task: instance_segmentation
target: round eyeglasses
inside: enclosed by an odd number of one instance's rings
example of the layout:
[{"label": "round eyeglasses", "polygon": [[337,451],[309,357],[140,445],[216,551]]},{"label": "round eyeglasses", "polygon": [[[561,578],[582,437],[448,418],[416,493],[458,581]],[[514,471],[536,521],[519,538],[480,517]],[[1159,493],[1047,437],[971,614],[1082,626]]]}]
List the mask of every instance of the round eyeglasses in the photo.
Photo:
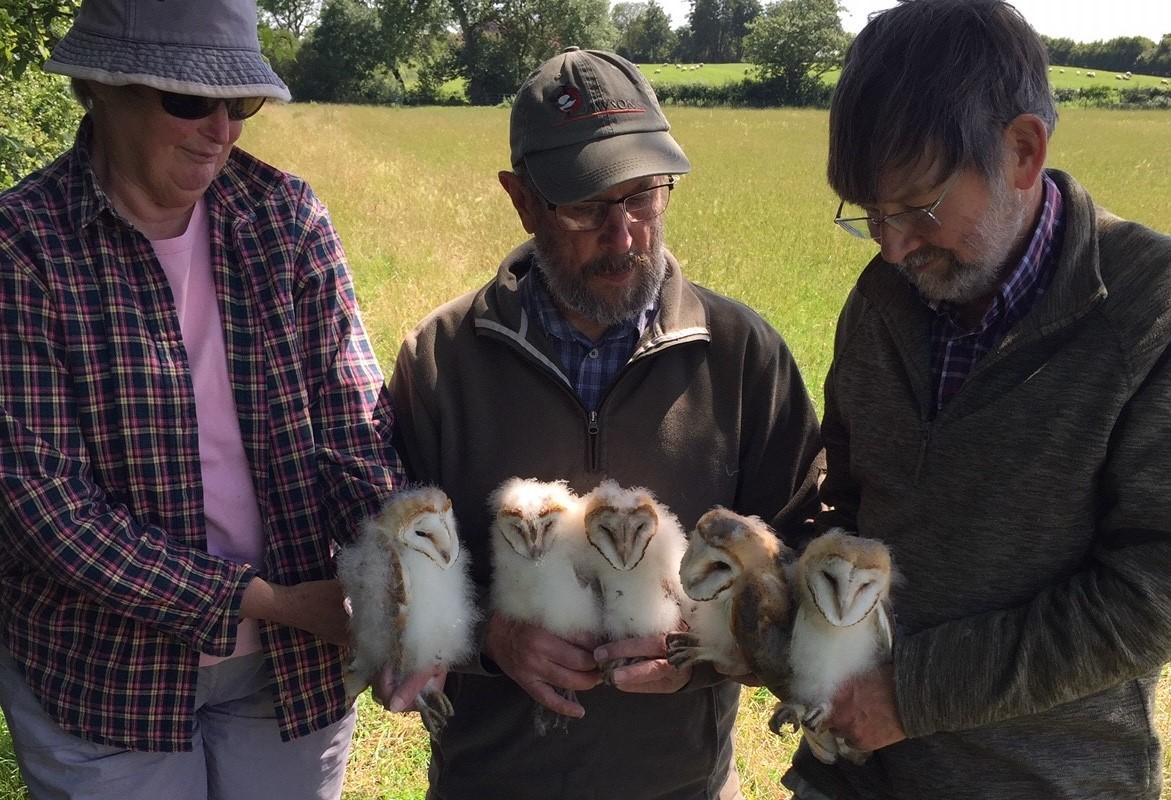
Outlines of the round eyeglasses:
[{"label": "round eyeglasses", "polygon": [[564,231],[583,232],[598,230],[604,225],[612,206],[620,204],[630,224],[648,222],[662,215],[667,207],[676,179],[670,176],[666,182],[641,190],[613,200],[594,200],[562,205],[546,202],[547,208],[553,212],[558,224]]},{"label": "round eyeglasses", "polygon": [[849,211],[844,200],[840,204],[833,222],[847,232],[857,237],[882,242],[882,227],[885,225],[900,233],[928,234],[938,229],[941,225],[936,212],[954,182],[954,174],[945,184],[935,201],[926,206],[910,208],[907,210],[878,217],[866,216],[842,216],[844,210]]}]

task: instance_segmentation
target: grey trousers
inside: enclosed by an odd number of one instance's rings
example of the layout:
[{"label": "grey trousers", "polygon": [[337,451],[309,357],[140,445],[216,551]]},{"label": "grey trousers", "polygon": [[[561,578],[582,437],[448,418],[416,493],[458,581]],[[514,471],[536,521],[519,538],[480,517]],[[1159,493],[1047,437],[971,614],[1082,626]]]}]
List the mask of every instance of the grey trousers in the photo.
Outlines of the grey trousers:
[{"label": "grey trousers", "polygon": [[336,800],[340,797],[355,718],[354,710],[336,724],[285,744],[279,737],[267,668],[260,653],[232,659],[200,669],[196,697],[197,720],[192,752],[176,753],[139,752],[92,743],[66,733],[43,710],[25,684],[7,650],[0,645],[0,707],[4,712],[21,772],[32,800],[264,800]]}]

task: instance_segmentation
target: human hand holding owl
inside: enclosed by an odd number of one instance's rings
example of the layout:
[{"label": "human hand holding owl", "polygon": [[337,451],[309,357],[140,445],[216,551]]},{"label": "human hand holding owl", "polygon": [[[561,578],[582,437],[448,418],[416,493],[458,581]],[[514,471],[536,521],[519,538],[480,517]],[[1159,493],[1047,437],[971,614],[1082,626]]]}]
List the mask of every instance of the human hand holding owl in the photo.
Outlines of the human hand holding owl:
[{"label": "human hand holding owl", "polygon": [[344,674],[346,694],[353,699],[377,680],[381,702],[404,709],[412,702],[433,739],[438,739],[454,707],[432,679],[440,670],[471,656],[474,649],[474,631],[478,617],[466,553],[462,552],[450,499],[438,487],[422,486],[399,491],[388,499],[379,513],[364,521],[354,542],[338,555],[338,577],[353,607],[350,622],[352,658]]},{"label": "human hand holding owl", "polygon": [[893,667],[888,664],[857,676],[839,687],[834,696],[831,713],[826,722],[826,727],[855,750],[872,751],[894,744],[907,738],[897,711]]},{"label": "human hand holding owl", "polygon": [[665,633],[648,636],[624,639],[604,644],[594,650],[594,657],[600,663],[618,660],[629,660],[634,662],[614,669],[612,673],[612,685],[619,690],[634,693],[673,693],[687,684],[691,677],[690,664],[678,669],[667,660],[668,651]]},{"label": "human hand holding owl", "polygon": [[447,670],[438,664],[431,668],[403,677],[397,676],[391,668],[383,667],[371,682],[371,690],[374,700],[385,709],[392,712],[418,711],[416,701],[423,692],[442,692],[445,685]]},{"label": "human hand holding owl", "polygon": [[537,702],[560,715],[575,718],[584,717],[584,708],[575,700],[562,696],[555,689],[583,691],[593,688],[602,681],[592,650],[592,638],[578,637],[576,641],[558,636],[536,625],[494,612],[488,620],[484,651],[500,669]]},{"label": "human hand holding owl", "polygon": [[684,598],[679,579],[679,566],[687,539],[675,515],[643,487],[622,487],[613,480],[605,480],[583,499],[586,536],[593,548],[593,571],[598,577],[603,597],[603,630],[611,640],[594,651],[609,684],[623,691],[645,693],[670,693],[679,690],[691,679],[690,665],[678,668],[667,661],[666,635],[684,627],[681,604]]}]

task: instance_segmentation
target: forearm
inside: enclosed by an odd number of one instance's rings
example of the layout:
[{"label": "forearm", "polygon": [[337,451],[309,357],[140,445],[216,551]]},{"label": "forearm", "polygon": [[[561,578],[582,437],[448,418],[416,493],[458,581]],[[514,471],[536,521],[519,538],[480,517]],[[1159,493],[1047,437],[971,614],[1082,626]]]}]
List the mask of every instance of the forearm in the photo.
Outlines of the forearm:
[{"label": "forearm", "polygon": [[1050,709],[1154,671],[1171,656],[1171,535],[1164,542],[1139,545],[1106,555],[1106,560],[1039,594],[1026,605],[963,619],[916,633],[895,643],[895,668],[899,713],[909,736],[974,728]]},{"label": "forearm", "polygon": [[[1171,462],[1171,352],[1146,353],[1150,370],[1131,380],[1136,389],[1112,426],[1107,460],[1098,471],[1093,493],[1098,503],[1084,524],[1093,525],[1093,536],[1076,572],[1046,584],[1025,602],[924,630],[896,643],[895,658],[899,708],[909,735],[970,728],[1047,710],[1155,671],[1171,657],[1171,505],[1165,485]],[[1080,534],[1071,530],[1048,533],[1064,543]],[[1032,549],[1044,543],[1033,540]]]},{"label": "forearm", "polygon": [[286,586],[271,583],[259,577],[253,577],[245,587],[239,609],[240,618],[252,618],[307,631],[334,644],[343,645],[348,642],[348,618],[344,609],[344,596],[338,581],[312,581]]},{"label": "forearm", "polygon": [[203,652],[215,654],[230,652],[235,636],[236,609],[243,586],[256,570],[177,544],[161,529],[137,522],[124,507],[104,505],[96,486],[80,491],[81,480],[22,480],[6,470],[0,490],[0,563],[6,563],[5,573],[38,573],[77,594],[123,616],[161,630]]}]

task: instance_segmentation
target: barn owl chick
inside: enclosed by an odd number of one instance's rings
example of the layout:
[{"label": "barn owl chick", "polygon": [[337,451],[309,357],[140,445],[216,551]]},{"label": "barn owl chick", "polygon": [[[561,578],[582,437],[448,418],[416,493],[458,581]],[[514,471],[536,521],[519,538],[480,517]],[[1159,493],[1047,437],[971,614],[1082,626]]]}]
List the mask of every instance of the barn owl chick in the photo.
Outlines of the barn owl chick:
[{"label": "barn owl chick", "polygon": [[[338,554],[338,576],[352,607],[351,632],[353,656],[345,674],[346,694],[352,699],[362,692],[383,667],[389,667],[397,678],[437,666],[446,667],[468,658],[474,647],[473,627],[478,618],[467,555],[462,552],[449,497],[437,487],[422,487],[396,492],[376,515],[363,522],[357,540]],[[427,686],[415,701],[423,722],[432,737],[437,738],[453,709],[444,692]]]},{"label": "barn owl chick", "polygon": [[[602,593],[603,628],[607,639],[616,640],[672,632],[680,629],[683,593],[679,580],[679,566],[686,543],[686,537],[676,517],[647,490],[640,487],[625,489],[612,480],[605,480],[584,498],[584,518],[587,538],[594,549],[597,574]],[[612,663],[602,670],[609,678],[620,663]]]},{"label": "barn owl chick", "polygon": [[[601,605],[596,585],[585,566],[591,557],[585,536],[581,501],[562,481],[545,483],[533,479],[511,478],[503,483],[490,497],[489,504],[493,519],[491,530],[494,568],[491,591],[491,607],[503,615],[535,625],[568,640],[583,634],[593,636],[601,633]],[[534,722],[541,735],[554,728],[565,730],[568,720],[538,704],[534,713]],[[573,691],[557,689],[566,697],[573,700]]]},{"label": "barn owl chick", "polygon": [[769,725],[776,731],[786,722],[801,726],[814,755],[825,763],[833,763],[839,755],[860,764],[870,753],[851,749],[824,727],[836,691],[843,682],[888,660],[892,650],[892,630],[889,606],[889,593],[893,578],[892,559],[888,549],[879,541],[858,537],[836,527],[811,541],[798,561],[795,580],[799,600],[790,643],[791,695],[778,709]]},{"label": "barn owl chick", "polygon": [[793,553],[759,517],[745,517],[718,506],[703,515],[690,535],[680,568],[682,586],[697,608],[688,618],[690,631],[668,635],[669,661],[678,668],[704,661],[711,662],[719,672],[733,676],[753,672],[778,698],[786,698],[789,670],[789,638],[793,605],[788,569]]}]

